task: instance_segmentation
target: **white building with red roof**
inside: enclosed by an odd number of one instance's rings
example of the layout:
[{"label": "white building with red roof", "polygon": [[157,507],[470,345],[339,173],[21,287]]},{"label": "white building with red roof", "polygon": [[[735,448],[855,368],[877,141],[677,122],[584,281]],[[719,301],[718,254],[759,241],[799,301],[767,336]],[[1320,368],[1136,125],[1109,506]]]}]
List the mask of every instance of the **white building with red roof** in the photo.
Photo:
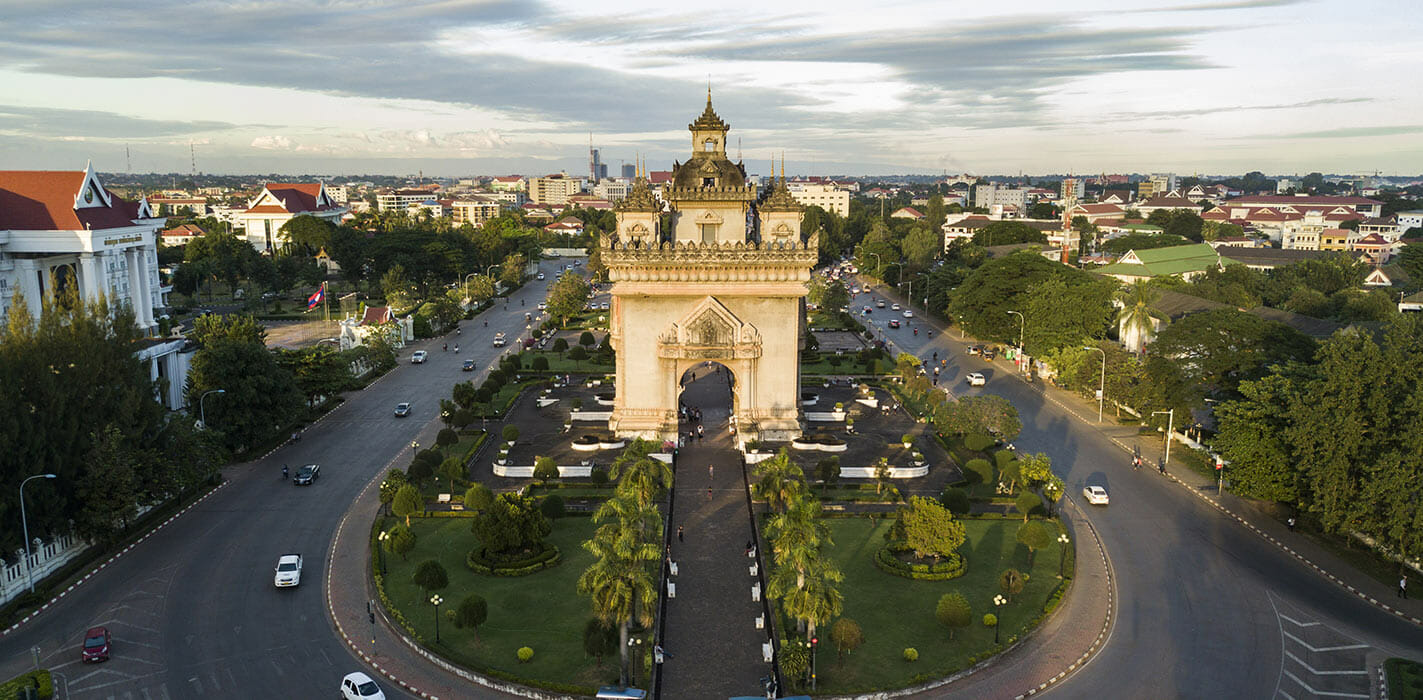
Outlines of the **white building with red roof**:
[{"label": "white building with red roof", "polygon": [[[0,171],[0,314],[8,321],[11,300],[18,291],[32,315],[39,316],[45,297],[62,290],[75,290],[84,301],[97,301],[100,297],[132,309],[137,327],[152,336],[158,327],[156,310],[166,306],[165,295],[171,288],[162,286],[158,271],[156,239],[166,220],[157,216],[147,200],[127,201],[108,190],[89,165],[82,171]],[[183,390],[191,353],[182,337],[144,339],[134,354],[148,366],[151,378],[159,381],[159,401],[173,411],[186,405]]]},{"label": "white building with red roof", "polygon": [[336,225],[347,211],[346,207],[339,205],[327,192],[322,182],[309,183],[267,183],[245,210],[235,216],[235,228],[244,232],[244,238],[260,252],[271,254],[288,242],[281,232],[281,227],[297,216],[308,214]]},{"label": "white building with red roof", "polygon": [[925,215],[912,207],[903,207],[894,211],[889,218],[899,218],[917,220],[925,219]]},{"label": "white building with red roof", "polygon": [[1224,205],[1230,207],[1269,207],[1283,212],[1313,210],[1333,211],[1340,208],[1362,215],[1358,218],[1371,217],[1378,217],[1382,215],[1382,202],[1364,197],[1348,196],[1325,196],[1247,195],[1226,201]]}]

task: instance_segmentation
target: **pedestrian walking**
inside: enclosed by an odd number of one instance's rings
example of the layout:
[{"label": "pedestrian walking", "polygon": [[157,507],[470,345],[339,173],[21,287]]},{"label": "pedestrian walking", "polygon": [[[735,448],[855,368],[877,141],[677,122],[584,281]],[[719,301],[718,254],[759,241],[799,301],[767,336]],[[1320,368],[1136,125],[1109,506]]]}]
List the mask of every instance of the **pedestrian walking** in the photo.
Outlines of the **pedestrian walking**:
[{"label": "pedestrian walking", "polygon": [[714,478],[714,466],[709,464],[708,469],[709,480],[713,478]]},{"label": "pedestrian walking", "polygon": [[1398,586],[1398,597],[1400,598],[1407,599],[1407,582],[1406,575],[1400,578]]},{"label": "pedestrian walking", "polygon": [[712,488],[709,486],[707,490],[707,500],[710,501],[712,497]]},{"label": "pedestrian walking", "polygon": [[1294,532],[1295,530],[1296,520],[1293,516],[1287,519],[1287,526],[1290,532]]},{"label": "pedestrian walking", "polygon": [[698,440],[703,439],[704,435],[704,426],[698,423],[697,430],[697,436]]},{"label": "pedestrian walking", "polygon": [[677,531],[677,537],[680,544],[684,541],[684,527],[679,524]]}]

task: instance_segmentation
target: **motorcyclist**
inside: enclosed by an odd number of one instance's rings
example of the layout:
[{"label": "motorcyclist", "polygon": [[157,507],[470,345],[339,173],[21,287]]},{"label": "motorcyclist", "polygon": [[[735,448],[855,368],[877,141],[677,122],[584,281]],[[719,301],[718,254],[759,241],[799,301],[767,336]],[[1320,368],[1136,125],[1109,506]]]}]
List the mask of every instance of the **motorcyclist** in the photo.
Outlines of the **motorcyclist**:
[{"label": "motorcyclist", "polygon": [[288,465],[284,464],[282,468],[282,478],[284,479],[288,477],[289,473]]},{"label": "motorcyclist", "polygon": [[448,351],[448,343],[444,343],[442,346],[442,351]]},{"label": "motorcyclist", "polygon": [[459,347],[457,343],[454,347],[454,352],[457,354],[459,351]]}]

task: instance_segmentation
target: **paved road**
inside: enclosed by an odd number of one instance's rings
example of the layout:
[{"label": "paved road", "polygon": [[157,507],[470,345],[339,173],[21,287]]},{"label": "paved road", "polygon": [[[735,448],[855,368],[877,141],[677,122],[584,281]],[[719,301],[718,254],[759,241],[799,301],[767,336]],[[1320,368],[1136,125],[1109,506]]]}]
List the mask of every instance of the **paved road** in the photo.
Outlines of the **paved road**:
[{"label": "paved road", "polygon": [[[948,361],[939,382],[958,393],[971,393],[964,378],[968,372],[983,372],[989,380],[981,390],[1005,396],[1018,408],[1023,424],[1018,450],[1049,454],[1071,497],[1099,531],[1116,575],[1119,597],[1118,619],[1104,648],[1088,665],[1050,692],[1063,698],[1140,697],[1282,698],[1327,697],[1371,697],[1363,659],[1376,663],[1387,655],[1419,656],[1423,651],[1423,629],[1375,608],[1327,580],[1171,481],[1149,470],[1132,471],[1127,453],[1110,439],[1134,444],[1135,429],[1095,427],[1095,411],[1085,402],[1059,399],[1015,377],[1011,363],[967,356],[956,332],[947,334],[937,326],[932,340],[928,338],[929,322],[876,308],[867,320],[900,350],[928,359],[935,350]],[[1085,485],[1105,485],[1111,494],[1110,507],[1091,507],[1079,496]],[[852,298],[852,310],[880,298],[901,302],[879,290]],[[1144,455],[1160,454],[1160,440],[1142,445]],[[886,328],[891,316],[906,324],[900,329]],[[1006,697],[1028,688],[1003,687]]]},{"label": "paved road", "polygon": [[[477,359],[481,376],[499,351],[488,342],[495,331],[524,335],[524,312],[535,312],[560,263],[543,262],[548,280],[531,282],[513,295],[507,307],[498,305],[462,326],[465,333],[447,336],[452,348],[458,340],[463,352],[441,352],[440,339],[418,342],[401,353],[401,365],[363,391],[348,394],[345,402],[293,442],[258,460],[225,469],[229,484],[71,593],[64,600],[0,642],[0,678],[28,668],[30,647],[38,645],[43,664],[62,673],[73,698],[119,698],[334,697],[342,675],[362,667],[334,633],[324,607],[325,560],[337,524],[363,486],[400,453],[403,467],[411,441],[437,419],[438,399],[448,396],[453,382],[472,378],[459,370],[462,359]],[[76,660],[84,629],[106,624],[114,635],[114,658],[105,664],[84,666]],[[276,590],[271,582],[277,557],[290,552],[304,555],[302,584],[296,589]],[[282,463],[294,467],[311,462],[322,464],[320,479],[312,487],[296,487],[278,477]],[[414,410],[411,419],[393,418],[394,404],[410,400]],[[428,363],[409,365],[411,351],[429,349]],[[388,697],[404,697],[387,686]]]}]

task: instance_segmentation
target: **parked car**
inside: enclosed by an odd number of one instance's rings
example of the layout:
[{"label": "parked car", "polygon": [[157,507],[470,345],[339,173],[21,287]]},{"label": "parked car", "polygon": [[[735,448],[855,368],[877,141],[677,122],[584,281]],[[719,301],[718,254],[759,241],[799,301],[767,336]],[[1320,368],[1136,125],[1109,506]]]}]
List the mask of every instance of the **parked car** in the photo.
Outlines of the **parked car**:
[{"label": "parked car", "polygon": [[968,354],[971,356],[981,355],[983,351],[983,347],[979,345],[973,345],[968,348]]},{"label": "parked car", "polygon": [[901,327],[901,322],[897,319],[891,319],[888,323],[888,327],[893,329],[897,329]]},{"label": "parked car", "polygon": [[545,302],[541,302],[537,304],[537,309],[541,311],[546,309],[547,305]]},{"label": "parked car", "polygon": [[409,402],[402,402],[397,404],[394,410],[394,415],[397,417],[406,417],[409,415],[411,406]]},{"label": "parked car", "polygon": [[506,341],[505,334],[501,332],[495,333],[492,343],[493,347],[502,347],[506,345]]},{"label": "parked car", "polygon": [[987,361],[992,361],[996,358],[997,352],[997,348],[990,348],[983,350],[982,355],[983,359]]},{"label": "parked car", "polygon": [[541,281],[545,280],[545,275],[543,272],[539,272],[536,277],[537,280]]},{"label": "parked car", "polygon": [[[316,464],[307,464],[298,469],[297,473],[293,478],[294,485],[311,485],[318,478],[320,466]],[[406,405],[408,410],[408,403]]]},{"label": "parked car", "polygon": [[966,374],[966,380],[970,386],[979,387],[986,385],[986,378],[983,374],[976,372]]},{"label": "parked car", "polygon": [[1109,497],[1107,492],[1102,486],[1088,486],[1083,489],[1084,496],[1089,503],[1095,505],[1109,505]]},{"label": "parked car", "polygon": [[280,557],[275,570],[274,582],[276,587],[294,587],[299,585],[302,568],[302,557],[298,554],[290,554]]},{"label": "parked car", "polygon": [[93,662],[101,662],[109,659],[110,653],[111,636],[106,627],[99,626],[91,628],[86,632],[81,652],[81,660],[86,663]]},{"label": "parked car", "polygon": [[466,359],[462,364],[462,371],[470,372],[475,370],[475,361],[471,359]]},{"label": "parked car", "polygon": [[354,672],[344,677],[341,684],[341,700],[385,700],[385,696],[377,684],[367,675],[362,672]]},{"label": "parked car", "polygon": [[423,350],[419,350],[414,352],[411,357],[412,364],[423,364],[427,358],[427,352]]}]

